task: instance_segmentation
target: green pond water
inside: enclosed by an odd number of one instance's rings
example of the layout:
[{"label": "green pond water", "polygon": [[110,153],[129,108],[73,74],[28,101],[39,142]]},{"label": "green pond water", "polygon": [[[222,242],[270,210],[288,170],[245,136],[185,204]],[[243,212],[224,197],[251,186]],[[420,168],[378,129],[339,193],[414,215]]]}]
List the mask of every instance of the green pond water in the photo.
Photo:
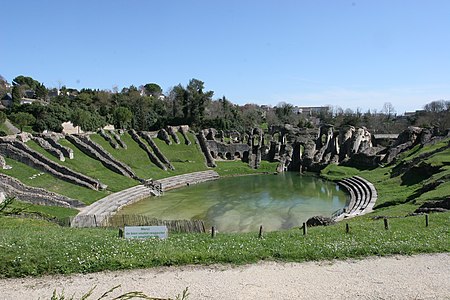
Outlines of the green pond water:
[{"label": "green pond water", "polygon": [[217,180],[189,186],[166,192],[162,197],[151,197],[125,207],[118,213],[127,215],[134,214],[146,215],[159,219],[171,220],[190,219],[201,219],[205,221],[207,226],[215,226],[219,232],[240,232],[257,231],[262,224],[265,231],[273,231],[300,226],[310,217],[317,215],[331,216],[333,212],[345,206],[348,196],[334,183],[315,177],[289,172],[280,175],[260,175],[224,178]]}]

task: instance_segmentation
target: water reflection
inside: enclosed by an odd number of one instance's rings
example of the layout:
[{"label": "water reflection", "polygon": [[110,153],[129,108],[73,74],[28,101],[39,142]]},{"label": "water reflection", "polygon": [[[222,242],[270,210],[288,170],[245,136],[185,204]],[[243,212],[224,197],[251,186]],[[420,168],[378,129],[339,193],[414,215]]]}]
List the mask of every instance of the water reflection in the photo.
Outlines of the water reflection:
[{"label": "water reflection", "polygon": [[270,231],[295,227],[300,225],[310,217],[316,215],[330,216],[336,210],[342,208],[345,204],[347,196],[332,183],[310,176],[301,176],[295,173],[288,173],[277,175],[264,175],[227,178],[191,186],[167,192],[163,197],[152,197],[128,206],[119,213],[124,214],[142,214],[161,219],[204,219],[209,227],[213,225],[220,231],[227,232],[236,232],[257,231],[260,225],[264,226],[265,230]]}]

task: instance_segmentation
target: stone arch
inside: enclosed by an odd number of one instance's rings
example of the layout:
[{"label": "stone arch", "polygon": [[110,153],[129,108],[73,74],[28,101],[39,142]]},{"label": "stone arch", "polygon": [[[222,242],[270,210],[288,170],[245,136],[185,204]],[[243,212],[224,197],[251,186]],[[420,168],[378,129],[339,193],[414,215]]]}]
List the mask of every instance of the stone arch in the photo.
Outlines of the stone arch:
[{"label": "stone arch", "polygon": [[242,161],[247,162],[249,161],[249,151],[244,151],[242,155]]},{"label": "stone arch", "polygon": [[230,152],[226,152],[225,154],[225,158],[228,160],[232,160],[233,158]]},{"label": "stone arch", "polygon": [[217,156],[215,152],[214,151],[210,151],[211,156],[215,159],[217,158]]},{"label": "stone arch", "polygon": [[217,153],[217,157],[224,159],[224,157],[223,153],[219,152]]},{"label": "stone arch", "polygon": [[236,153],[235,151],[234,157],[238,159],[240,159],[242,156],[240,152],[238,150]]}]

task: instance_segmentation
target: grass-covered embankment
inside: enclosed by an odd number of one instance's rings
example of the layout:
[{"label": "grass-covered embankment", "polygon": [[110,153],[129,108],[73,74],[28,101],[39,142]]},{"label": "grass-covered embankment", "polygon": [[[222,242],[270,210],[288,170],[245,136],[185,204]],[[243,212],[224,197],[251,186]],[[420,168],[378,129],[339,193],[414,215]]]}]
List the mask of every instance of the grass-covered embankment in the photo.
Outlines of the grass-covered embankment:
[{"label": "grass-covered embankment", "polygon": [[[355,168],[332,165],[327,166],[321,173],[322,177],[332,180],[336,180],[357,175],[361,176],[373,183],[378,191],[378,198],[375,207],[375,212],[368,216],[371,216],[375,214],[387,216],[404,216],[411,213],[426,201],[433,200],[441,200],[446,197],[450,197],[450,149],[449,145],[450,139],[446,139],[438,143],[422,147],[418,146],[402,154],[396,162],[387,166],[383,166],[370,170],[359,170]],[[436,152],[437,149],[441,149],[440,151]]]},{"label": "grass-covered embankment", "polygon": [[[450,153],[448,148],[434,152],[447,144],[447,140],[440,144],[411,150],[403,154],[401,159],[394,164],[372,170],[361,170],[331,165],[321,172],[324,177],[334,179],[359,175],[374,183],[379,195],[375,211],[368,215],[348,220],[332,226],[309,228],[306,236],[297,228],[286,231],[266,233],[262,239],[257,238],[257,233],[228,234],[220,233],[213,239],[207,234],[171,234],[167,240],[144,240],[140,241],[119,239],[117,230],[107,229],[78,229],[61,227],[53,223],[35,220],[0,217],[0,250],[2,254],[0,261],[0,277],[36,276],[46,274],[63,274],[172,265],[226,263],[238,264],[251,263],[262,260],[298,261],[361,257],[373,255],[381,255],[450,252],[450,212],[430,214],[430,225],[426,228],[424,215],[406,217],[427,200],[440,199],[450,196],[450,187],[447,179],[450,174]],[[222,175],[228,176],[255,172],[242,162],[218,162],[217,171]],[[185,158],[181,146],[177,155],[180,163],[188,163],[197,159]],[[373,216],[389,216],[390,229],[385,231],[383,220]],[[27,166],[16,163],[20,167],[12,172],[23,172],[17,176],[26,176]],[[41,185],[49,184],[45,174],[28,181],[42,180]],[[273,173],[274,165],[263,163],[262,167]],[[59,215],[72,214],[72,211],[58,211]],[[345,222],[350,225],[350,233],[345,233]],[[176,163],[176,155],[171,159]],[[77,153],[79,157],[85,154]]]},{"label": "grass-covered embankment", "polygon": [[350,233],[345,234],[345,224],[341,223],[333,226],[309,228],[307,236],[303,236],[302,231],[298,229],[268,233],[260,240],[255,233],[229,234],[219,234],[213,239],[207,234],[171,234],[167,240],[126,240],[117,237],[117,230],[105,229],[80,229],[64,228],[42,221],[0,217],[0,250],[2,254],[0,261],[0,277],[36,276],[46,274],[63,274],[174,265],[226,263],[239,264],[252,263],[261,260],[300,261],[330,259],[355,258],[374,255],[406,254],[442,252],[450,252],[448,221],[450,213],[431,215],[429,227],[425,227],[425,220],[423,216],[418,216],[406,218],[390,219],[390,230],[384,230],[383,220],[371,220],[366,218],[349,220]]}]

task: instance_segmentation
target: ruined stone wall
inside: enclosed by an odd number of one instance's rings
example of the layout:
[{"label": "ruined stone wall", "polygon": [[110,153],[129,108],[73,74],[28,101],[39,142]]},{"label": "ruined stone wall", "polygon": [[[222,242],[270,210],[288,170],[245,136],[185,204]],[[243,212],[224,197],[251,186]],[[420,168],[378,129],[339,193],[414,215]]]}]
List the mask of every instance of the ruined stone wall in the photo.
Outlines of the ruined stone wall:
[{"label": "ruined stone wall", "polygon": [[111,146],[111,147],[115,149],[119,149],[119,145],[117,141],[114,139],[107,133],[105,131],[102,127],[98,132],[100,136],[106,140]]},{"label": "ruined stone wall", "polygon": [[[331,163],[337,164],[351,159],[357,153],[359,161],[365,156],[359,154],[366,153],[372,146],[372,139],[371,135],[366,128],[355,128],[351,126],[342,127],[336,131],[333,126],[325,124],[318,129],[302,129],[296,128],[290,125],[280,126],[272,126],[270,132],[273,136],[278,135],[280,142],[272,142],[268,156],[275,161],[280,161],[281,165],[278,169],[291,170],[306,170],[317,171]],[[288,148],[292,146],[292,151]]]},{"label": "ruined stone wall", "polygon": [[211,154],[211,152],[209,148],[204,134],[203,131],[201,131],[197,134],[197,138],[201,149],[206,159],[207,166],[210,167],[216,167],[216,165],[214,159]]},{"label": "ruined stone wall", "polygon": [[96,143],[90,139],[89,135],[81,135],[79,138],[94,150],[96,151],[108,161],[112,164],[113,164],[119,167],[119,169],[122,169],[121,174],[125,173],[125,176],[130,177],[135,179],[139,179],[131,168],[127,165],[119,160],[118,160],[100,145]]},{"label": "ruined stone wall", "polygon": [[117,142],[123,149],[127,149],[127,146],[124,141],[123,141],[118,133],[114,131],[112,131],[111,134],[112,134],[114,138]]},{"label": "ruined stone wall", "polygon": [[[175,170],[175,168],[174,167],[166,157],[160,150],[157,146],[148,132],[140,132],[139,135],[145,139],[152,149],[155,154],[159,159],[162,162],[168,166],[170,170]],[[179,145],[179,140],[178,143]]]},{"label": "ruined stone wall", "polygon": [[85,206],[82,202],[39,188],[37,188],[25,185],[18,180],[4,174],[0,174],[0,188],[4,191],[6,195],[12,197],[16,197],[20,200],[34,204],[56,206],[68,207],[72,207],[76,208]]},{"label": "ruined stone wall", "polygon": [[176,144],[180,144],[180,141],[176,133],[177,129],[171,126],[169,126],[168,125],[167,130],[169,134],[175,142]]},{"label": "ruined stone wall", "polygon": [[164,129],[162,129],[158,131],[158,138],[159,138],[164,141],[167,145],[171,145],[172,143],[169,136],[168,132]]},{"label": "ruined stone wall", "polygon": [[136,141],[138,144],[147,154],[152,163],[153,163],[158,167],[164,170],[165,172],[167,169],[167,168],[152,151],[150,151],[149,147],[144,143],[136,132],[135,130],[131,129],[129,132],[134,141]]},{"label": "ruined stone wall", "polygon": [[0,168],[3,169],[6,167],[6,162],[3,156],[1,154],[0,157]]},{"label": "ruined stone wall", "polygon": [[37,137],[33,137],[33,141],[34,141],[38,144],[44,149],[50,153],[54,156],[58,158],[59,160],[64,162],[65,160],[65,158],[61,150],[58,149],[54,147],[48,142],[42,138],[35,136]]},{"label": "ruined stone wall", "polygon": [[0,153],[6,156],[39,170],[49,173],[62,180],[66,181],[95,190],[107,188],[106,186],[98,181],[80,173],[74,171],[64,166],[58,164],[50,160],[28,147],[23,143],[18,141],[12,142],[7,142],[0,140]]},{"label": "ruined stone wall", "polygon": [[[220,157],[219,153],[221,154],[223,159],[233,159],[237,156],[236,154],[238,153],[240,158],[244,157],[244,152],[250,153],[251,149],[249,145],[245,144],[231,143],[233,144],[227,144],[213,140],[205,140],[206,144],[210,152],[211,154],[212,152],[213,157]],[[226,154],[229,153],[229,155]]]},{"label": "ruined stone wall", "polygon": [[[80,136],[81,140],[73,135],[69,135],[65,137],[68,140],[81,151],[92,158],[97,160],[101,162],[106,168],[114,172],[127,177],[133,178],[137,178],[133,171],[130,168],[130,171],[120,166],[112,156],[108,152],[108,156],[106,150],[100,150],[101,146],[97,145],[97,150],[92,147],[93,142],[86,136]],[[102,153],[98,152],[101,151]]]},{"label": "ruined stone wall", "polygon": [[185,144],[187,145],[191,145],[191,142],[188,137],[187,134],[189,130],[189,126],[187,125],[182,125],[179,127],[179,131],[182,135],[185,140]]},{"label": "ruined stone wall", "polygon": [[58,140],[64,136],[60,135],[43,135],[42,137],[53,147],[56,149],[60,150],[65,157],[71,159],[73,159],[73,151],[71,148],[63,146],[62,145],[58,143]]}]

